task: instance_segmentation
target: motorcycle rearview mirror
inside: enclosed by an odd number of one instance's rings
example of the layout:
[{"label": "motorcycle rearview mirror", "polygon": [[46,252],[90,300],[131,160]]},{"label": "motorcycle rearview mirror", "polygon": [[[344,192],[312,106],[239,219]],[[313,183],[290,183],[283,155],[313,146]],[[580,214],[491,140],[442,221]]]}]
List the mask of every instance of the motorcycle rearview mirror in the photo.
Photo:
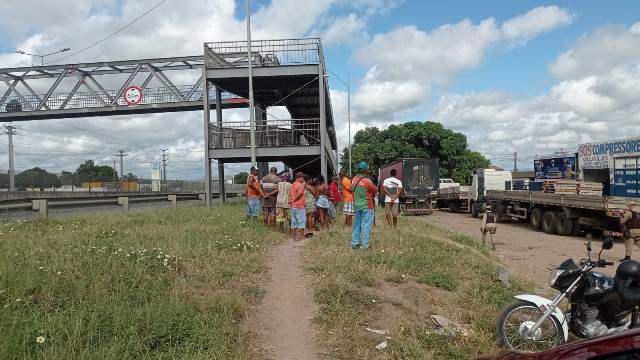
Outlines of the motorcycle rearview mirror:
[{"label": "motorcycle rearview mirror", "polygon": [[613,239],[611,236],[607,236],[603,238],[602,249],[606,250],[610,250],[613,247],[614,243]]}]

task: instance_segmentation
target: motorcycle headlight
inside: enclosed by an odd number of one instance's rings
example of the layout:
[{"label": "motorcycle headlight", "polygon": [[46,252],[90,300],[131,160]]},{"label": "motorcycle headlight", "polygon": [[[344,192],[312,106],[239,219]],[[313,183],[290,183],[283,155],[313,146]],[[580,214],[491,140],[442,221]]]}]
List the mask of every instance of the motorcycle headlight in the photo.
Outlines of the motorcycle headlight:
[{"label": "motorcycle headlight", "polygon": [[558,269],[553,269],[555,270],[551,271],[549,278],[549,282],[550,286],[554,286],[558,279],[565,271],[566,270]]}]

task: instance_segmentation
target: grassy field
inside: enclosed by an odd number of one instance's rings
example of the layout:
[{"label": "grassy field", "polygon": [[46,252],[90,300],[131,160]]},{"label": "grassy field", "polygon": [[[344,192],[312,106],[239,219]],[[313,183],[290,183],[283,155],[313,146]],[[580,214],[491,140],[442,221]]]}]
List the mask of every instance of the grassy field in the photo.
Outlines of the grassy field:
[{"label": "grassy field", "polygon": [[258,224],[244,222],[241,205],[217,206],[212,210],[201,208],[163,210],[125,215],[98,215],[61,220],[27,221],[0,225],[0,359],[251,359],[260,358],[255,352],[254,335],[242,327],[242,321],[249,307],[259,302],[264,293],[260,286],[266,275],[266,248],[284,237],[266,230]]},{"label": "grassy field", "polygon": [[[351,250],[349,244],[349,232],[339,226],[320,234],[308,243],[306,249],[307,270],[313,280],[316,301],[320,307],[320,312],[316,319],[322,338],[321,348],[326,349],[326,358],[337,359],[468,359],[497,350],[495,335],[495,322],[501,307],[512,300],[512,295],[523,292],[532,286],[512,277],[510,289],[494,281],[497,259],[473,239],[444,231],[407,218],[400,218],[399,232],[393,233],[380,217],[372,237],[372,250]],[[431,315],[441,315],[464,326],[468,334],[452,337],[434,333]],[[388,335],[379,335],[368,332],[366,327],[390,331]],[[388,348],[379,351],[375,346],[388,339]]]}]

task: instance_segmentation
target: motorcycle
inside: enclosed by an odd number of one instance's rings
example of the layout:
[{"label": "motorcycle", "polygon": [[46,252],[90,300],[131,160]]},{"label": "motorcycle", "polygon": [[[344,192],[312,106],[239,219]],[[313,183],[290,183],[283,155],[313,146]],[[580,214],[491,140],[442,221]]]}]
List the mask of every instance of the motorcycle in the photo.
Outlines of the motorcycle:
[{"label": "motorcycle", "polygon": [[[561,345],[568,341],[570,332],[580,338],[591,338],[622,331],[636,327],[640,324],[640,263],[632,260],[622,261],[618,267],[614,279],[603,273],[592,271],[596,269],[615,265],[601,258],[602,251],[613,248],[613,238],[622,238],[622,233],[606,233],[597,260],[591,260],[591,234],[587,235],[587,248],[588,258],[580,260],[577,265],[571,257],[564,261],[551,272],[549,282],[551,287],[560,292],[554,299],[550,300],[537,295],[527,294],[515,296],[517,300],[503,309],[497,324],[497,334],[500,345],[512,350],[528,352],[544,351]],[[569,302],[568,311],[562,311],[560,304],[565,297]]]}]

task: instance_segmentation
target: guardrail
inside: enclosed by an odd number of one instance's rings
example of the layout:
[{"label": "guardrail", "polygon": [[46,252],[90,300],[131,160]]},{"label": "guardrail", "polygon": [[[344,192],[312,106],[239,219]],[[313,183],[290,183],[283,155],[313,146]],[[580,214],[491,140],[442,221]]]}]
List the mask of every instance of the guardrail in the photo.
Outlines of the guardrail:
[{"label": "guardrail", "polygon": [[[0,211],[31,210],[39,212],[40,217],[47,218],[51,208],[72,208],[90,206],[113,205],[120,205],[125,212],[129,210],[129,204],[133,203],[152,202],[170,202],[171,207],[176,208],[178,201],[199,200],[204,204],[206,194],[198,193],[191,194],[149,194],[145,195],[131,194],[116,194],[88,197],[78,197],[54,198],[40,197],[28,199],[20,199],[4,201],[0,202]],[[228,198],[240,197],[242,194],[238,192],[230,192],[226,194]],[[213,194],[212,198],[218,198],[218,194]]]},{"label": "guardrail", "polygon": [[[256,146],[273,147],[295,146],[320,145],[320,121],[316,118],[309,118],[307,119],[272,119],[264,121],[258,121],[256,124]],[[250,147],[250,121],[227,121],[220,123],[210,123],[210,144],[212,148],[219,148],[224,149]]]}]

